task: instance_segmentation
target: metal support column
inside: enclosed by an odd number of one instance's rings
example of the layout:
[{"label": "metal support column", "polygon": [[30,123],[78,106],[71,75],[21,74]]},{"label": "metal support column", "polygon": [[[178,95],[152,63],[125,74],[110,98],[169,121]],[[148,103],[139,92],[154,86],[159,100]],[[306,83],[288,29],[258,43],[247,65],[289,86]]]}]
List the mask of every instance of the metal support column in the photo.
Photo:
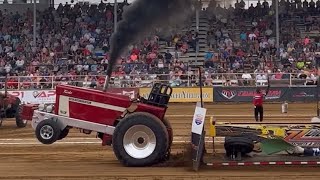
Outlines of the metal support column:
[{"label": "metal support column", "polygon": [[37,46],[36,39],[36,27],[37,29],[36,25],[37,25],[36,17],[37,13],[36,15],[37,11],[36,4],[36,0],[33,0],[33,46],[35,47]]},{"label": "metal support column", "polygon": [[319,92],[320,86],[320,55],[317,55],[315,59],[316,60],[317,72],[317,80],[316,93],[317,109],[317,117],[320,118],[319,99],[320,101],[319,97],[320,91]]},{"label": "metal support column", "polygon": [[277,53],[277,57],[279,57],[280,53],[279,51],[280,49],[279,50],[280,46],[280,36],[279,21],[279,0],[275,0],[275,8],[276,24],[276,43]]},{"label": "metal support column", "polygon": [[114,5],[114,31],[116,31],[117,24],[118,18],[117,14],[118,10],[118,4],[117,0],[115,0]]},{"label": "metal support column", "polygon": [[[197,3],[196,10],[196,32],[199,33],[200,19],[200,8]],[[195,47],[196,55],[195,60],[198,65],[198,57],[199,43],[196,43],[196,49]]]}]

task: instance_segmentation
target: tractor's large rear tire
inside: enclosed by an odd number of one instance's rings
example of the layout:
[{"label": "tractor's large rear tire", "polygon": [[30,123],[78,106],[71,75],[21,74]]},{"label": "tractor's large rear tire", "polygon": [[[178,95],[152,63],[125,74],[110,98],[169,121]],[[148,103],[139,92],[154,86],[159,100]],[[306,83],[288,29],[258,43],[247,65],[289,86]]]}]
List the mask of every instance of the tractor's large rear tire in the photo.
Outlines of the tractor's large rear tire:
[{"label": "tractor's large rear tire", "polygon": [[116,127],[112,139],[114,152],[117,158],[123,165],[128,166],[138,167],[149,166],[159,163],[165,156],[167,152],[169,145],[169,137],[168,132],[165,126],[161,120],[151,114],[138,112],[129,115],[119,122]]},{"label": "tractor's large rear tire", "polygon": [[19,98],[18,99],[17,97],[16,102],[13,107],[15,109],[15,113],[16,125],[19,129],[20,128],[26,127],[27,123],[27,120],[23,120],[20,115],[22,110],[21,102]]}]

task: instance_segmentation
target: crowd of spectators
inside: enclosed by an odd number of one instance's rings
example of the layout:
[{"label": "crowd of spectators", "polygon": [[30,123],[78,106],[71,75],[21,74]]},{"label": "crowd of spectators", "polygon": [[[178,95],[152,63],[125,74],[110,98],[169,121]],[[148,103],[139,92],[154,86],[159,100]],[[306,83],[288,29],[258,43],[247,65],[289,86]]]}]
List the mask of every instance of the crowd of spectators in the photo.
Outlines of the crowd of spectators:
[{"label": "crowd of spectators", "polygon": [[[9,88],[38,88],[51,87],[53,82],[71,82],[83,85],[98,86],[104,82],[103,77],[108,64],[110,47],[109,40],[114,29],[113,18],[113,5],[102,3],[97,5],[77,4],[73,6],[60,4],[57,9],[51,8],[37,12],[37,40],[33,43],[33,14],[30,9],[25,13],[0,11],[0,73],[5,74],[10,72],[9,83]],[[213,79],[224,80],[223,85],[232,85],[240,79],[242,84],[252,84],[250,80],[259,80],[263,84],[267,77],[266,73],[273,73],[272,79],[288,79],[287,73],[293,73],[309,82],[309,84],[315,83],[315,54],[320,51],[319,37],[314,38],[302,35],[293,19],[297,17],[301,18],[307,33],[319,31],[320,17],[320,1],[307,3],[299,0],[292,2],[280,0],[280,41],[279,52],[276,48],[274,14],[274,4],[269,5],[266,1],[245,9],[245,1],[235,3],[235,7],[223,8],[213,0],[205,11],[212,26],[207,35],[207,43],[210,48],[205,57],[205,65],[207,69],[205,73],[205,85],[214,85]],[[164,27],[165,31],[156,28],[147,35],[145,39],[128,47],[128,51],[118,60],[118,66],[113,75],[113,83],[122,87],[150,85],[152,81],[169,79],[172,86],[196,85],[197,73],[179,59],[179,54],[186,54],[192,47],[195,51],[199,35],[189,30],[184,34],[180,29],[190,26],[189,21],[176,27]],[[174,53],[169,52],[160,53],[161,42],[165,42],[165,46],[174,47]],[[118,5],[118,17],[121,21],[122,12],[130,5],[125,2]],[[240,73],[239,77],[231,73]],[[216,72],[224,73],[216,76]],[[240,34],[234,33],[238,29]],[[16,76],[23,76],[21,79]]]},{"label": "crowd of spectators", "polygon": [[[245,10],[246,3],[242,0],[236,2],[234,7],[223,8],[212,0],[206,11],[212,28],[208,33],[207,42],[211,49],[205,54],[205,66],[216,70],[223,73],[240,73],[238,77],[233,78],[253,80],[258,84],[267,81],[267,73],[272,73],[271,79],[280,80],[288,80],[291,73],[291,78],[304,79],[304,84],[316,84],[316,78],[317,74],[316,69],[316,54],[320,52],[320,25],[320,0],[316,2],[312,0],[310,2],[297,0],[293,1],[280,0],[279,5],[280,37],[278,50],[276,40],[275,7],[274,3],[270,4],[266,1],[262,2],[258,1],[256,7],[252,4]],[[228,77],[221,77],[229,82]],[[315,36],[310,38],[310,34]]]},{"label": "crowd of spectators", "polygon": [[[12,13],[7,10],[0,11],[0,72],[2,77],[9,72],[9,88],[32,88],[41,86],[40,80],[49,84],[53,81],[57,82],[64,81],[88,81],[92,84],[99,84],[99,77],[103,76],[108,65],[110,44],[109,40],[114,29],[114,8],[112,4],[108,4],[101,2],[99,5],[77,4],[72,7],[67,3],[64,5],[60,4],[57,9],[51,8],[37,12],[37,24],[36,29],[37,33],[36,42],[33,42],[33,13],[29,8],[26,13]],[[117,63],[118,67],[114,73],[115,80],[121,79],[125,85],[127,80],[147,80],[161,79],[162,77],[155,77],[146,74],[166,74],[170,73],[169,66],[173,69],[175,65],[184,66],[182,62],[178,61],[178,52],[186,53],[189,47],[194,45],[191,35],[181,35],[178,30],[180,26],[175,27],[165,27],[166,31],[164,34],[159,29],[155,29],[145,36],[145,39],[140,42],[130,45],[127,52],[120,57]],[[160,44],[159,40],[167,42],[166,46],[176,45],[175,55],[168,53],[159,53]],[[118,21],[122,19],[122,12],[130,5],[126,1],[118,4]],[[29,83],[34,81],[38,83]]]}]

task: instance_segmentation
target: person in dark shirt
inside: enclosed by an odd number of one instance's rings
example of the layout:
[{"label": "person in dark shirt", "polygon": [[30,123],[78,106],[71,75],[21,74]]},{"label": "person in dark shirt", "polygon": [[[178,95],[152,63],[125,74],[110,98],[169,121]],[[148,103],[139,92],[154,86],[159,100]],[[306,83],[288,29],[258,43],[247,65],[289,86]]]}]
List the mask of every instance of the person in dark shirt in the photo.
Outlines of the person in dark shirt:
[{"label": "person in dark shirt", "polygon": [[168,49],[167,52],[166,51],[165,56],[166,64],[170,64],[172,62],[172,58],[173,56],[172,55],[169,51]]}]

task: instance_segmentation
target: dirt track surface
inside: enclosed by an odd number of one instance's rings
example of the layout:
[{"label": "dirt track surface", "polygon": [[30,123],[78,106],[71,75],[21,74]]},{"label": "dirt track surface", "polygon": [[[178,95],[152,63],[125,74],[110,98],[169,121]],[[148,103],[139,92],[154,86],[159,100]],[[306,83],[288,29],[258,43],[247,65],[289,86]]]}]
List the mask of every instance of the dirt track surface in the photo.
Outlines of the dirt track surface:
[{"label": "dirt track surface", "polygon": [[[286,180],[311,179],[318,180],[320,175],[320,168],[316,167],[278,167],[274,166],[252,167],[204,167],[198,172],[191,171],[187,164],[182,165],[177,162],[169,162],[169,165],[178,167],[127,168],[120,165],[113,153],[111,147],[102,147],[99,140],[95,138],[95,134],[89,135],[84,135],[74,130],[67,138],[52,145],[41,145],[35,138],[33,129],[29,126],[27,128],[17,129],[13,121],[5,121],[0,129],[0,179],[48,179],[52,180],[69,179],[79,180],[84,179],[137,179],[141,180],[150,179],[164,180],[197,179],[203,180],[208,179],[231,180],[235,179],[239,180],[250,179],[258,180],[267,178],[271,180],[286,179]],[[167,115],[174,129],[174,137],[173,154],[183,152],[190,133],[192,117],[195,106],[194,104],[172,104],[169,108]],[[309,122],[311,118],[315,116],[316,108],[316,104],[290,104],[288,114],[281,114],[281,104],[265,105],[265,122]],[[213,105],[206,104],[207,112],[208,117],[212,115],[219,121],[232,122],[254,122],[252,114],[252,105],[247,104],[227,105]],[[183,158],[179,159],[175,161],[179,161]]]}]

